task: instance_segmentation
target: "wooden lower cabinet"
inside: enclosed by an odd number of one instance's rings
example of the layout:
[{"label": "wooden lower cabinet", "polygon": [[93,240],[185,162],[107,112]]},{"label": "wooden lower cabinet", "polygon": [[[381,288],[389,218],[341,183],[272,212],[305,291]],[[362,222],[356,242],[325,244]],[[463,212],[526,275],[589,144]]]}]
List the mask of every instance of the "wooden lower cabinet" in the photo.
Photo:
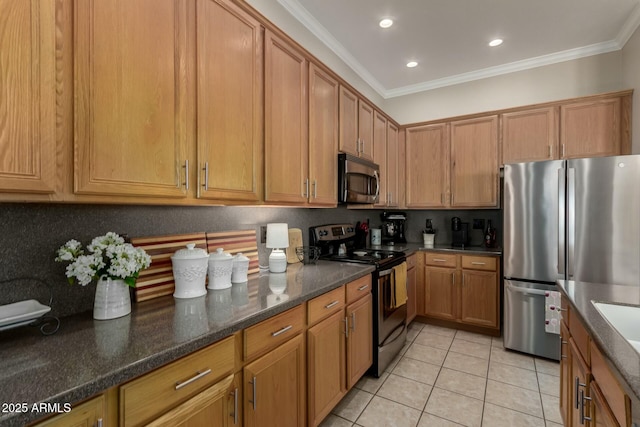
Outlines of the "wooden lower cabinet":
[{"label": "wooden lower cabinet", "polygon": [[109,425],[106,421],[106,398],[104,394],[98,396],[76,406],[73,406],[72,410],[68,413],[61,414],[48,419],[35,425],[35,427],[57,427],[80,426],[94,426]]},{"label": "wooden lower cabinet", "polygon": [[570,388],[572,381],[571,364],[569,344],[569,332],[564,320],[561,324],[561,330],[560,337],[561,341],[560,360],[560,386],[559,407],[564,426],[570,426],[569,419],[571,408],[571,388]]},{"label": "wooden lower cabinet", "polygon": [[605,398],[596,381],[592,381],[590,385],[591,393],[590,392],[591,400],[590,410],[591,426],[594,427],[617,427],[619,426],[612,411],[609,407]]},{"label": "wooden lower cabinet", "polygon": [[582,356],[573,338],[570,338],[569,344],[570,352],[572,379],[572,390],[570,403],[571,405],[569,420],[572,426],[578,426],[585,425],[586,418],[590,417],[589,408],[589,403],[585,398],[590,398],[590,385],[591,373],[588,365]]},{"label": "wooden lower cabinet", "polygon": [[243,371],[244,381],[244,396],[243,400],[244,414],[244,425],[248,427],[255,426],[265,427],[272,426],[276,427],[301,426],[306,424],[305,415],[306,400],[305,385],[305,348],[303,335],[299,334],[258,359],[245,366]]},{"label": "wooden lower cabinet", "polygon": [[407,325],[411,323],[417,314],[417,288],[416,290],[417,282],[417,267],[412,267],[407,269]]},{"label": "wooden lower cabinet", "polygon": [[347,346],[347,389],[352,388],[357,382],[372,365],[373,357],[373,337],[372,328],[373,316],[372,297],[370,293],[346,307],[346,318],[348,323]]},{"label": "wooden lower cabinet", "polygon": [[495,327],[499,322],[499,308],[497,304],[496,296],[499,292],[499,282],[497,279],[496,272],[484,271],[463,270],[460,294],[460,320],[465,323],[489,327]]},{"label": "wooden lower cabinet", "polygon": [[427,266],[425,269],[425,312],[427,315],[447,320],[455,320],[457,315],[456,310],[457,291],[456,293],[456,269],[450,268],[431,267]]}]

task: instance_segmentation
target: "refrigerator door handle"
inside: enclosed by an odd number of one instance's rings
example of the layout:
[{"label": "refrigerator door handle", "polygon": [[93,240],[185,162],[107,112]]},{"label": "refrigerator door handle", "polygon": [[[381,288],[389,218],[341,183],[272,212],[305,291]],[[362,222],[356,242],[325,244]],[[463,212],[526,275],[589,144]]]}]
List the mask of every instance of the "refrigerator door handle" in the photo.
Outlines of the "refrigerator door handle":
[{"label": "refrigerator door handle", "polygon": [[567,243],[567,277],[571,279],[574,275],[575,259],[574,254],[575,250],[575,228],[576,222],[575,217],[576,213],[575,208],[575,201],[576,181],[575,168],[568,168],[567,171]]},{"label": "refrigerator door handle", "polygon": [[512,285],[507,288],[511,291],[521,293],[525,295],[535,295],[546,296],[546,291],[542,289],[526,288]]},{"label": "refrigerator door handle", "polygon": [[557,249],[558,253],[557,268],[559,275],[564,276],[565,274],[565,215],[566,197],[565,174],[565,169],[561,167],[558,171],[558,245]]}]

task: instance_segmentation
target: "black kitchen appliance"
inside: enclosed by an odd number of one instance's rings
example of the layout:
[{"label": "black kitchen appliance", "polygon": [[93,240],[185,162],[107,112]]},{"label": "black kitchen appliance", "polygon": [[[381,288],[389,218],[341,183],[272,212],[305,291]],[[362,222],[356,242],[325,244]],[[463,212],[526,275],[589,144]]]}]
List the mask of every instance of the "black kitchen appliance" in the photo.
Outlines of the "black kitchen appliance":
[{"label": "black kitchen appliance", "polygon": [[462,222],[459,217],[452,217],[452,247],[464,247],[469,245],[469,223]]},{"label": "black kitchen appliance", "polygon": [[[320,248],[320,260],[368,264],[376,266],[372,275],[373,351],[373,361],[369,372],[376,377],[379,377],[404,346],[406,340],[407,326],[406,322],[407,312],[407,304],[394,307],[390,303],[392,286],[406,286],[406,282],[402,284],[396,276],[396,267],[407,261],[404,252],[372,249],[356,246],[356,227],[350,224],[331,224],[313,227],[309,228],[310,244]],[[343,244],[346,249],[344,255],[340,249]]]},{"label": "black kitchen appliance", "polygon": [[386,211],[381,214],[382,226],[382,245],[393,245],[397,243],[406,243],[405,233],[406,213],[402,212],[386,212]]}]

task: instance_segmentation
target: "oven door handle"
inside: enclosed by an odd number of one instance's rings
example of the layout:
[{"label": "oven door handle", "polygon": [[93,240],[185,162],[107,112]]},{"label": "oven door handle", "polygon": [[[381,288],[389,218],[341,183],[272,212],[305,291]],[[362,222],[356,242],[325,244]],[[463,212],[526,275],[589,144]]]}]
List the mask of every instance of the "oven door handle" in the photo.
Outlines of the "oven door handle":
[{"label": "oven door handle", "polygon": [[378,276],[381,277],[383,277],[392,274],[394,271],[394,269],[392,268],[385,270],[379,272]]}]

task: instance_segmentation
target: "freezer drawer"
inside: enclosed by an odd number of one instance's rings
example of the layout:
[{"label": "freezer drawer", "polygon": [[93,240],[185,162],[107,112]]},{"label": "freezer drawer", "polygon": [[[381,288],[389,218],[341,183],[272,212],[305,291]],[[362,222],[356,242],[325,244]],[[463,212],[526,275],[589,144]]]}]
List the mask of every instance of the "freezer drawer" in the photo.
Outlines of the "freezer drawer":
[{"label": "freezer drawer", "polygon": [[545,333],[545,291],[551,291],[556,290],[555,285],[551,285],[504,280],[504,344],[505,348],[555,360],[559,360],[560,344],[560,335]]}]

